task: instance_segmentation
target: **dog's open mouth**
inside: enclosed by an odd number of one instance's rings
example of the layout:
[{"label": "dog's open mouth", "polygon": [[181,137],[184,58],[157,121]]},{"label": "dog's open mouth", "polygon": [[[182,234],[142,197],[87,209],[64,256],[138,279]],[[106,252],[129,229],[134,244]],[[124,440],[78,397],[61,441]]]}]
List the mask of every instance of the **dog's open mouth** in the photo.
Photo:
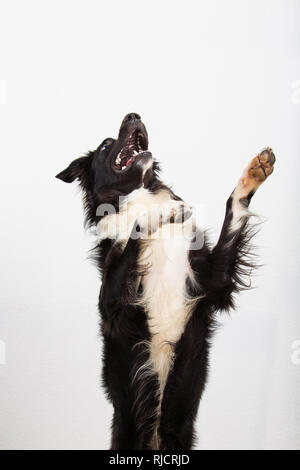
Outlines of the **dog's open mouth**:
[{"label": "dog's open mouth", "polygon": [[137,129],[131,133],[127,139],[124,146],[118,154],[113,163],[114,169],[118,171],[123,171],[129,168],[135,160],[137,156],[142,154],[143,152],[147,151],[148,144],[148,140],[145,134],[141,130]]}]

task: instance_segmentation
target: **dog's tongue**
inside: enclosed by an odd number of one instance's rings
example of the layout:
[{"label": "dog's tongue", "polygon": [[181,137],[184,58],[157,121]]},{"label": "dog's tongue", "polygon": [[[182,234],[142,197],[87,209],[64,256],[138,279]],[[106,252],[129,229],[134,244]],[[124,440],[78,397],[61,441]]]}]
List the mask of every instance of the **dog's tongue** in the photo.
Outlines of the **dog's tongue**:
[{"label": "dog's tongue", "polygon": [[133,161],[134,157],[132,157],[128,159],[126,163],[127,168],[131,163]]}]

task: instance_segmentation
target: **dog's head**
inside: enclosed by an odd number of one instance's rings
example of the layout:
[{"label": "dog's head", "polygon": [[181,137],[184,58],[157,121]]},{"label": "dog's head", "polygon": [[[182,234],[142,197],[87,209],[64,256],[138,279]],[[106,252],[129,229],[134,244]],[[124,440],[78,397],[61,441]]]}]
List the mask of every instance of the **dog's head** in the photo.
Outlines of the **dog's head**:
[{"label": "dog's head", "polygon": [[135,113],[131,113],[126,115],[121,125],[117,139],[109,138],[105,139],[95,151],[89,153],[85,156],[74,160],[66,169],[55,176],[65,182],[70,183],[77,179],[84,193],[84,202],[87,215],[87,221],[91,224],[97,220],[96,213],[98,206],[103,203],[109,203],[117,206],[119,197],[126,195],[142,186],[151,187],[156,177],[157,164],[153,162],[152,154],[148,150],[148,137],[146,129],[139,115]]}]

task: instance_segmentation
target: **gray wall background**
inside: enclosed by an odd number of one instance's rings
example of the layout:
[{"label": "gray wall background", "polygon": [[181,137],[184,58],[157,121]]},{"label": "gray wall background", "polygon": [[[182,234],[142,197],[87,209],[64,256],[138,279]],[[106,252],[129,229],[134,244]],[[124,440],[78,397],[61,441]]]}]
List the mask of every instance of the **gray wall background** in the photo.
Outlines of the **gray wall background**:
[{"label": "gray wall background", "polygon": [[277,156],[276,171],[255,196],[251,207],[266,220],[256,241],[262,267],[252,281],[256,288],[239,296],[237,312],[219,318],[222,326],[216,336],[211,354],[210,379],[201,405],[197,424],[199,440],[197,447],[203,449],[278,449],[300,448],[299,189],[299,115],[300,109],[299,0],[210,1],[73,1],[1,1],[0,38],[1,206],[0,343],[6,352],[6,360],[0,353],[0,448],[5,449],[73,449],[108,448],[111,410],[99,385],[101,344],[98,332],[97,298],[100,284],[95,269],[86,258],[93,239],[83,231],[80,195],[75,187],[62,184],[53,177],[74,158],[95,147],[107,136],[115,136],[123,115],[131,111],[139,112],[148,126],[151,148],[156,158],[162,162],[164,179],[175,186],[177,192],[193,204],[204,204],[205,223],[215,241],[221,226],[226,200],[249,159],[264,146],[271,145]]}]

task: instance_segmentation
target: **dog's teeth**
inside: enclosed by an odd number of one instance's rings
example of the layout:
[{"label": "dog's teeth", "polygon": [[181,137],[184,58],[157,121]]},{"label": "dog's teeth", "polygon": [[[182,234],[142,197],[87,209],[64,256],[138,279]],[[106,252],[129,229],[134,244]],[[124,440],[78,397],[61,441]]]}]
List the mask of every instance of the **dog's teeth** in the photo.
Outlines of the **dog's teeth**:
[{"label": "dog's teeth", "polygon": [[121,162],[120,152],[121,153],[120,151],[115,160],[115,162],[118,166]]},{"label": "dog's teeth", "polygon": [[123,165],[122,170],[126,169],[126,166],[124,166]]}]

